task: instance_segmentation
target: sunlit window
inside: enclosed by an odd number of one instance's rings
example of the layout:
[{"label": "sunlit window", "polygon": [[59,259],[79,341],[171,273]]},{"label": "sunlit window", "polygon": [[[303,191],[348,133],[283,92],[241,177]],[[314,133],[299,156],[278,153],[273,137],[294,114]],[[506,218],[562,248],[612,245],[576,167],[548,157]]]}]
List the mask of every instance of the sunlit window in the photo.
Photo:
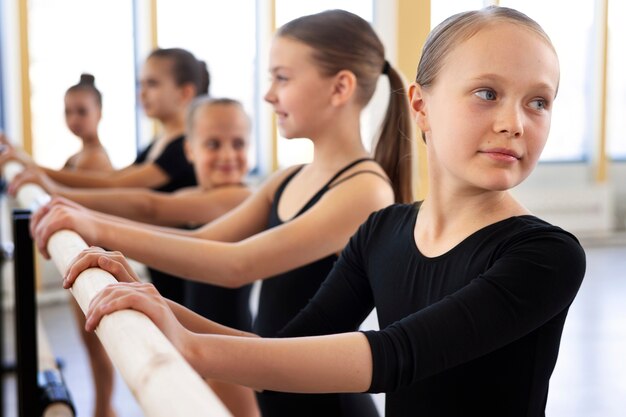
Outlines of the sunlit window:
[{"label": "sunlit window", "polygon": [[[3,50],[2,46],[3,36],[0,31],[0,92],[4,92],[5,90],[3,86],[4,81],[3,70]],[[4,119],[4,97],[3,93],[0,93],[0,130],[4,130],[5,126]]]},{"label": "sunlit window", "polygon": [[626,159],[626,43],[626,28],[624,24],[626,17],[626,2],[613,0],[609,2],[608,18],[609,22],[609,37],[608,74],[608,87],[607,124],[607,135],[609,156],[615,159]]},{"label": "sunlit window", "polygon": [[499,5],[516,8],[538,22],[551,38],[559,57],[561,74],[558,96],[554,106],[550,136],[541,158],[544,161],[563,161],[582,160],[588,155],[587,148],[593,139],[595,114],[594,94],[596,74],[595,61],[596,53],[593,39],[594,33],[594,5],[593,1],[577,2],[575,7],[568,1],[522,0],[501,0]]},{"label": "sunlit window", "polygon": [[[214,1],[178,0],[157,0],[158,12],[158,41],[160,48],[180,47],[190,51],[199,59],[206,62],[211,76],[210,94],[215,97],[227,97],[240,100],[249,114],[255,119],[255,97],[258,93],[256,79],[256,2],[248,0],[232,0],[220,2],[218,7]],[[256,165],[256,145],[253,141],[250,151],[250,168]]]},{"label": "sunlit window", "polygon": [[[315,13],[330,9],[341,9],[349,11],[360,16],[371,23],[373,20],[373,4],[371,0],[321,0],[317,1],[289,0],[276,0],[276,25],[279,27],[288,22],[298,17]],[[311,162],[313,156],[313,147],[311,142],[306,139],[286,139],[279,136],[278,141],[278,162],[280,167],[284,167],[295,164]],[[364,140],[369,140],[372,132],[362,132]]]},{"label": "sunlit window", "polygon": [[447,18],[455,14],[466,11],[480,9],[488,4],[482,0],[447,0],[445,1],[431,1],[431,28],[433,28]]},{"label": "sunlit window", "polygon": [[133,162],[136,153],[134,60],[133,41],[133,17],[132,2],[108,2],[77,0],[29,0],[29,27],[32,124],[34,158],[45,166],[60,168],[68,158],[80,148],[80,140],[72,135],[65,125],[64,112],[64,94],[68,87],[77,83],[82,72],[92,73],[96,78],[96,85],[103,94],[103,116],[100,126],[99,135],[115,166],[123,166]]}]

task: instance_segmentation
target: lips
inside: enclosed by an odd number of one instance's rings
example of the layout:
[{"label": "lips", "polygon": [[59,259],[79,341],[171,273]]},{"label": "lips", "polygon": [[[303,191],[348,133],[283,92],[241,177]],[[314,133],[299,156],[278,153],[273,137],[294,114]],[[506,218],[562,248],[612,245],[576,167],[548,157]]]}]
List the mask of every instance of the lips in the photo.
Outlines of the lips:
[{"label": "lips", "polygon": [[216,167],[217,170],[223,172],[229,173],[234,171],[238,168],[236,166],[232,166],[228,165],[230,166],[220,166]]},{"label": "lips", "polygon": [[502,160],[520,160],[522,155],[512,149],[502,148],[488,148],[490,149],[485,149],[478,152],[485,154],[495,159]]},{"label": "lips", "polygon": [[287,117],[287,113],[275,110],[275,113],[278,119],[281,120],[285,119]]}]

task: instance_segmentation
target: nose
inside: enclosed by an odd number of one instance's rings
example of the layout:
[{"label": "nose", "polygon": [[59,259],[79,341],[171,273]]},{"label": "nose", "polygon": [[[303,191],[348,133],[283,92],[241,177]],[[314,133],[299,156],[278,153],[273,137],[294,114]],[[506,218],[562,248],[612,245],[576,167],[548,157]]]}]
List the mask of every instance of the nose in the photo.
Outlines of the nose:
[{"label": "nose", "polygon": [[502,133],[512,138],[518,138],[522,136],[524,132],[524,116],[523,111],[517,103],[503,103],[499,110],[494,126],[494,130],[498,133]]},{"label": "nose", "polygon": [[264,97],[264,100],[269,103],[272,104],[276,103],[276,95],[274,91],[274,84],[272,83],[266,93]]},{"label": "nose", "polygon": [[223,161],[228,161],[234,159],[235,152],[232,146],[228,145],[226,145],[220,147],[218,155],[219,159]]}]

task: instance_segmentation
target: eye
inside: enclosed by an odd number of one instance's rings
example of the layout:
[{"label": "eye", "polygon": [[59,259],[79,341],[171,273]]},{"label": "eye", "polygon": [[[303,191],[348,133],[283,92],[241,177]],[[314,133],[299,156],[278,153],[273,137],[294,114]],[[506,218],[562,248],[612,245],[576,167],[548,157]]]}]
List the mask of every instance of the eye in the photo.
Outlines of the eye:
[{"label": "eye", "polygon": [[272,82],[276,82],[281,83],[285,82],[289,80],[289,78],[281,74],[276,73],[276,74],[271,75],[270,80]]},{"label": "eye", "polygon": [[546,110],[548,107],[548,101],[542,98],[538,98],[533,100],[530,102],[530,107],[536,110]]},{"label": "eye", "polygon": [[239,150],[244,148],[245,146],[245,141],[242,139],[238,138],[234,140],[232,145],[235,150]]},{"label": "eye", "polygon": [[484,100],[492,101],[496,99],[496,94],[493,90],[489,89],[483,89],[475,92],[474,94],[478,97]]},{"label": "eye", "polygon": [[220,145],[219,141],[215,140],[210,140],[206,142],[205,143],[205,147],[210,150],[214,150],[219,149]]}]

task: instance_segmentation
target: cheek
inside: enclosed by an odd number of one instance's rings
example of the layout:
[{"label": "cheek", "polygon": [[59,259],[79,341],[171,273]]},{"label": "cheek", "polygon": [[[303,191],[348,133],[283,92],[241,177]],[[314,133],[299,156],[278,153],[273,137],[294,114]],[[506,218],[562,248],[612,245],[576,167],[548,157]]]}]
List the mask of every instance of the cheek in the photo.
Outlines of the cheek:
[{"label": "cheek", "polygon": [[215,152],[211,151],[204,150],[201,157],[201,161],[202,165],[203,165],[209,169],[213,170],[216,162],[218,158],[217,159],[217,155]]},{"label": "cheek", "polygon": [[247,170],[247,152],[245,151],[241,151],[238,153],[237,160],[241,168],[242,172],[246,172]]},{"label": "cheek", "polygon": [[546,144],[549,137],[550,125],[550,119],[551,118],[547,117],[539,120],[530,127],[532,134],[528,136],[527,145],[527,151],[529,155],[534,161],[536,163],[540,156]]}]

